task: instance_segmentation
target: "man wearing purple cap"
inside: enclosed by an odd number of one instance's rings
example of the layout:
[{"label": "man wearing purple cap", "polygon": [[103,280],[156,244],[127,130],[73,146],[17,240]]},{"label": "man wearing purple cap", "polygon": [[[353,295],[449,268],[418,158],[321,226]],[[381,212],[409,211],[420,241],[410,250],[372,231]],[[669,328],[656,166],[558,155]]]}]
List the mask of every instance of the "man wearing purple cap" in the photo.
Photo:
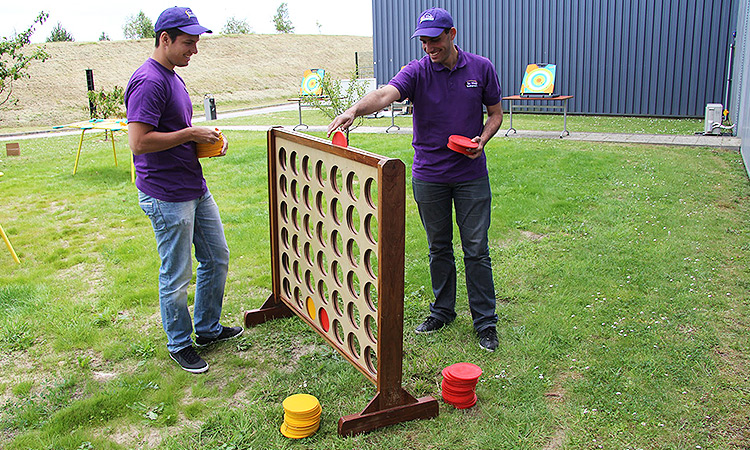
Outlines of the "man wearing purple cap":
[{"label": "man wearing purple cap", "polygon": [[[220,134],[212,128],[192,126],[192,104],[184,82],[174,71],[175,67],[186,67],[196,51],[200,35],[212,31],[202,26],[189,8],[173,7],[162,12],[155,24],[155,48],[151,57],[132,74],[125,93],[129,140],[137,175],[136,183],[141,208],[151,218],[161,262],[159,277],[159,295],[162,323],[168,339],[167,347],[171,357],[185,370],[196,374],[208,371],[208,365],[195,351],[191,337],[193,326],[187,302],[187,289],[192,276],[191,247],[195,246],[195,256],[199,263],[196,274],[194,313],[196,345],[201,346],[242,335],[243,327],[224,327],[219,323],[228,268],[229,252],[217,206],[206,185],[196,151],[196,143],[216,143]],[[225,139],[222,155],[226,153],[227,143]]]},{"label": "man wearing purple cap", "polygon": [[[452,216],[454,206],[464,254],[468,300],[480,345],[484,350],[494,351],[498,345],[496,330],[495,295],[488,241],[491,209],[491,193],[484,149],[486,144],[496,133],[502,122],[501,90],[495,68],[488,59],[462,50],[454,43],[456,32],[451,15],[443,8],[431,8],[421,13],[413,38],[418,37],[427,56],[406,65],[387,85],[367,95],[332,121],[328,128],[329,134],[338,128],[347,129],[356,117],[373,113],[396,101],[411,100],[413,104],[413,145],[415,152],[412,168],[412,187],[429,245],[429,264],[435,301],[430,305],[430,316],[414,330],[421,335],[437,331],[455,319],[456,285],[456,271],[452,240]],[[478,145],[466,155],[452,151],[447,147],[449,135],[467,136]],[[484,123],[483,105],[487,108],[488,118]]]}]

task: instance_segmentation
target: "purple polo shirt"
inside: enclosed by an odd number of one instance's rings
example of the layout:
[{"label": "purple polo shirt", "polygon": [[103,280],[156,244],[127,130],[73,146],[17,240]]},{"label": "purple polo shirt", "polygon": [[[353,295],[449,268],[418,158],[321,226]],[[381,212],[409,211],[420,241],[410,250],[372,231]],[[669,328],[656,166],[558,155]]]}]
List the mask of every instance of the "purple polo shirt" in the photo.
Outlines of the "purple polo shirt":
[{"label": "purple polo shirt", "polygon": [[485,153],[474,160],[447,148],[448,136],[455,134],[472,138],[481,134],[484,123],[482,104],[492,106],[501,102],[501,89],[494,66],[488,58],[462,51],[457,45],[458,60],[454,69],[450,70],[441,64],[432,62],[427,54],[420,60],[413,60],[388,82],[399,90],[402,101],[407,98],[413,103],[413,145],[415,152],[411,173],[415,179],[429,182],[450,183],[469,181],[488,175]]},{"label": "purple polo shirt", "polygon": [[[193,110],[191,101],[184,82],[175,72],[166,68],[150,57],[145,63],[136,70],[130,79],[125,92],[125,102],[128,122],[140,122],[154,126],[155,131],[164,132],[177,131],[191,126]],[[208,191],[198,159],[194,141],[162,151],[133,156],[137,175],[136,187],[145,194],[163,201],[176,202],[190,201],[200,197]]]}]

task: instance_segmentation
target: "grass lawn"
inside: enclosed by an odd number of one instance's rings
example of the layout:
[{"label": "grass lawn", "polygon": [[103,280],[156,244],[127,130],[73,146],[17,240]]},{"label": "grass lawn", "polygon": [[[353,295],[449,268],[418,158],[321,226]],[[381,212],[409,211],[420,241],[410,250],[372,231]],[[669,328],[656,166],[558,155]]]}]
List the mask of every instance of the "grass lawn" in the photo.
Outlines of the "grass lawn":
[{"label": "grass lawn", "polygon": [[[379,449],[742,449],[750,447],[750,244],[750,185],[739,153],[700,148],[601,144],[566,140],[494,139],[487,147],[494,199],[490,239],[498,304],[500,349],[490,355],[477,346],[461,282],[456,321],[440,333],[419,337],[411,331],[426,316],[431,295],[424,235],[409,188],[407,192],[404,387],[414,396],[440,395],[441,369],[457,361],[472,361],[484,370],[477,387],[478,405],[462,411],[442,402],[438,419],[408,422],[352,438],[337,437],[337,418],[363,410],[376,388],[298,318],[278,320],[247,330],[239,340],[219,344],[202,352],[212,368],[200,377],[183,371],[167,356],[159,315],[157,292],[158,261],[151,225],[138,206],[135,188],[130,182],[126,138],[117,137],[119,167],[113,166],[110,143],[87,137],[77,175],[72,175],[77,135],[21,141],[22,157],[0,157],[0,221],[22,261],[17,266],[3,246],[0,254],[0,447],[11,449]],[[204,161],[205,176],[221,211],[232,256],[223,316],[225,325],[241,324],[243,310],[259,307],[270,291],[265,133],[225,131],[231,143],[229,156]],[[316,395],[323,407],[321,429],[311,437],[297,441],[281,436],[282,399],[300,392]],[[411,163],[410,135],[351,134],[351,145]]]}]

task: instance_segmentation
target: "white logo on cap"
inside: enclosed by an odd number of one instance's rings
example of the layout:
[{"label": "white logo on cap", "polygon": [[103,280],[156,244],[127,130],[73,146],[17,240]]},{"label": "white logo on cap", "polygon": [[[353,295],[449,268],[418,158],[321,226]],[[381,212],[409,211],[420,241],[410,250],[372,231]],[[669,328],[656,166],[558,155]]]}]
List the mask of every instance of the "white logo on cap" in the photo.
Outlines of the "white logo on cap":
[{"label": "white logo on cap", "polygon": [[195,16],[193,12],[189,9],[187,9],[186,8],[185,13],[188,17],[189,18],[191,18]]},{"label": "white logo on cap", "polygon": [[433,21],[435,20],[434,16],[430,13],[425,13],[420,19],[420,23],[424,22],[425,21]]}]

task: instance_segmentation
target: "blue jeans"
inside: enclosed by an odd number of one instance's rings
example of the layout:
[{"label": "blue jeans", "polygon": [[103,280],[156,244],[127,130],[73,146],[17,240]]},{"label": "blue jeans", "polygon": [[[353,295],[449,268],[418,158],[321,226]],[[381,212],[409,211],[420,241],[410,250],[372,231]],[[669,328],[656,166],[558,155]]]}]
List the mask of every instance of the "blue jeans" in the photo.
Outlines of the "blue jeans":
[{"label": "blue jeans", "polygon": [[490,224],[491,202],[491,193],[488,176],[469,181],[449,184],[425,182],[417,179],[412,180],[414,196],[427,237],[429,248],[429,265],[435,302],[430,305],[431,316],[448,324],[455,319],[456,287],[456,270],[452,239],[453,235],[452,216],[454,205],[464,254],[465,276],[469,307],[472,315],[474,328],[478,332],[490,327],[495,327],[497,322],[495,293],[488,242],[488,231]]},{"label": "blue jeans", "polygon": [[151,220],[161,261],[159,276],[159,295],[162,323],[168,339],[167,349],[172,353],[192,345],[191,335],[193,327],[188,306],[188,285],[192,277],[192,261],[191,248],[195,245],[195,256],[198,261],[194,307],[194,326],[197,335],[210,338],[218,335],[223,330],[219,322],[221,314],[225,284],[228,270],[229,252],[218,208],[210,192],[195,200],[184,202],[169,202],[158,200],[139,191],[139,205]]}]

